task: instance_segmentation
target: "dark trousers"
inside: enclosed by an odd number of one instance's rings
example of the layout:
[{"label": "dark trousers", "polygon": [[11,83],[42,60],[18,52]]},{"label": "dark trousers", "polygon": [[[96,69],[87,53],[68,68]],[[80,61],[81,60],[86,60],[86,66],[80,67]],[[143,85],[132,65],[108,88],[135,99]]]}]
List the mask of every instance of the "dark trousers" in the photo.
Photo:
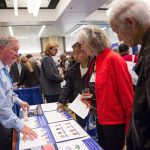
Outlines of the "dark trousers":
[{"label": "dark trousers", "polygon": [[46,99],[47,103],[57,102],[59,98],[60,95],[59,94],[57,95],[44,95],[45,99]]},{"label": "dark trousers", "polygon": [[9,129],[5,128],[1,123],[0,125],[0,150],[12,150],[12,143],[13,129]]},{"label": "dark trousers", "polygon": [[83,120],[80,116],[76,115],[76,119],[78,123],[79,123],[82,128],[85,128],[86,126],[87,120],[88,122],[88,117],[87,117],[84,119]]},{"label": "dark trousers", "polygon": [[124,144],[125,140],[125,124],[113,125],[100,125],[97,121],[97,128],[98,142],[103,149],[106,150],[122,150],[125,143]]}]

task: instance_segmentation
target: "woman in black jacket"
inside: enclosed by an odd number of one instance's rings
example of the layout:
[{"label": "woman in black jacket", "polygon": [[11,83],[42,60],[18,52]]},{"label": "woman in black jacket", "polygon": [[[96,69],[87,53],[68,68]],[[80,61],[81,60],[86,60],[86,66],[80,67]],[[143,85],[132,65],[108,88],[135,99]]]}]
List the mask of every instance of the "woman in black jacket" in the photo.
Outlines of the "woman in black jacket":
[{"label": "woman in black jacket", "polygon": [[[66,84],[63,89],[60,97],[58,102],[58,110],[63,109],[65,103],[69,102],[70,103],[76,98],[78,94],[81,94],[83,89],[87,87],[87,81],[88,63],[88,57],[86,53],[81,49],[81,44],[77,42],[72,46],[73,50],[73,55],[76,62],[67,72],[67,77]],[[77,120],[79,124],[83,127],[85,127],[86,123],[86,119],[83,119],[76,115]]]}]

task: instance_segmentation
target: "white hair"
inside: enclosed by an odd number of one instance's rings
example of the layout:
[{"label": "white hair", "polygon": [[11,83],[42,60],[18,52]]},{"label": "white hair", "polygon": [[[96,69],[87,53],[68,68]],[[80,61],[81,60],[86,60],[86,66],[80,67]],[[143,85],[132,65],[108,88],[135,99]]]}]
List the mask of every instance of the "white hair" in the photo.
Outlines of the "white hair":
[{"label": "white hair", "polygon": [[14,37],[10,36],[6,37],[1,36],[0,39],[0,45],[2,46],[6,46],[4,47],[9,46],[9,44],[13,41],[19,41]]},{"label": "white hair", "polygon": [[117,24],[121,24],[122,28],[124,27],[125,29],[125,25],[124,22],[126,17],[134,17],[135,21],[137,25],[144,26],[150,23],[150,14],[147,6],[144,1],[140,0],[115,0],[113,3],[112,8],[109,15],[109,20],[110,24],[113,23],[119,25]]},{"label": "white hair", "polygon": [[110,47],[110,42],[108,37],[106,33],[104,33],[106,32],[100,29],[102,28],[92,25],[87,25],[79,31],[77,35],[78,37],[78,41],[81,42],[81,41],[84,42],[82,41],[86,42],[86,43],[91,50],[92,51],[96,52],[97,54],[104,50],[105,48]]}]

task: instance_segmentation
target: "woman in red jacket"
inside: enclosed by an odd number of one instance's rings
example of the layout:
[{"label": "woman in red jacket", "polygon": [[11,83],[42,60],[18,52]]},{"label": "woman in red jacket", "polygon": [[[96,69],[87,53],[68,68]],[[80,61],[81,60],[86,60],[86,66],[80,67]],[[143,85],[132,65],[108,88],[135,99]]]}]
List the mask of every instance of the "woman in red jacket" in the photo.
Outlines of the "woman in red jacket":
[{"label": "woman in red jacket", "polygon": [[99,28],[94,26],[88,25],[81,30],[78,35],[78,41],[82,44],[82,48],[86,51],[87,54],[91,56],[96,55],[96,76],[95,85],[97,113],[98,115],[97,129],[99,144],[106,150],[122,150],[124,143],[125,139],[125,135],[127,131],[131,115],[133,99],[133,91],[131,78],[128,71],[126,63],[123,58],[120,57],[117,53],[113,52],[110,48],[110,43],[105,33]]}]

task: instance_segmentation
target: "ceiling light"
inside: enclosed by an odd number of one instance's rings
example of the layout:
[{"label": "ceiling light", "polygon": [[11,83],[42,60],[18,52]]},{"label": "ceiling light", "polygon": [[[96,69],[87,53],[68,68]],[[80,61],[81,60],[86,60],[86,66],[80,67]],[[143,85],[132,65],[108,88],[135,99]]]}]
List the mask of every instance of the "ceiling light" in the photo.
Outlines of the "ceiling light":
[{"label": "ceiling light", "polygon": [[40,37],[44,30],[46,26],[44,25],[43,25],[40,30],[38,36]]},{"label": "ceiling light", "polygon": [[18,4],[17,0],[13,0],[14,8],[15,16],[18,16]]},{"label": "ceiling light", "polygon": [[73,30],[72,31],[70,34],[70,35],[74,35],[75,34],[80,30],[86,26],[87,25],[82,25],[78,27]]},{"label": "ceiling light", "polygon": [[29,13],[29,14],[33,14],[33,16],[37,16],[38,14],[38,12],[40,8],[41,4],[41,0],[27,0],[27,9]]},{"label": "ceiling light", "polygon": [[14,36],[14,34],[11,26],[8,27],[11,37],[12,36]]}]

